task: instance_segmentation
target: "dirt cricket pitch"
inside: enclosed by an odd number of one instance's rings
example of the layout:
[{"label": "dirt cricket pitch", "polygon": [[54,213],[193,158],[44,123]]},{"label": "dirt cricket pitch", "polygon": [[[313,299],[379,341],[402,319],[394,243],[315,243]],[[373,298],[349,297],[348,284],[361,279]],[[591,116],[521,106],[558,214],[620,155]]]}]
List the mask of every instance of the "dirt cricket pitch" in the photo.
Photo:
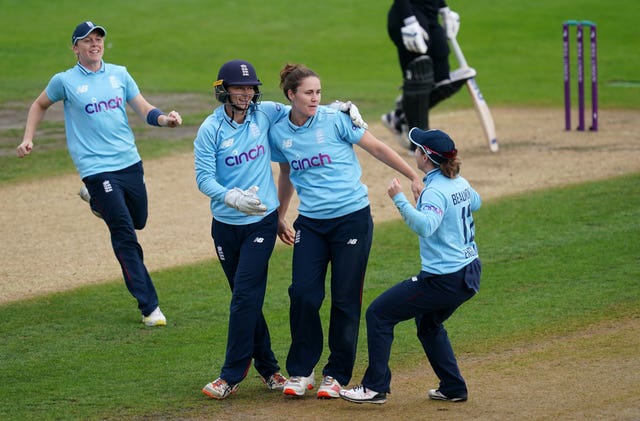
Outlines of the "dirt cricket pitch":
[{"label": "dirt cricket pitch", "polygon": [[[426,400],[426,390],[438,384],[423,356],[417,356],[416,367],[409,371],[394,370],[391,396],[385,405],[357,405],[334,401],[274,399],[272,403],[241,412],[229,406],[229,418],[223,414],[215,419],[262,419],[276,413],[306,413],[305,419],[325,419],[329,410],[333,419],[453,419],[505,420],[510,419],[545,420],[640,420],[640,314],[636,313],[621,321],[603,323],[565,337],[555,337],[527,347],[510,349],[487,356],[459,355],[461,369],[469,384],[470,400],[462,404],[440,403]],[[499,153],[491,153],[483,137],[474,110],[431,114],[431,126],[447,131],[456,141],[463,162],[462,173],[476,187],[485,201],[506,195],[616,176],[640,171],[640,111],[601,111],[599,132],[564,132],[561,109],[493,109],[500,146]],[[0,237],[2,241],[0,263],[0,304],[49,293],[117,279],[121,276],[104,225],[88,211],[87,205],[76,196],[81,182],[75,174],[0,187]],[[213,258],[208,201],[195,187],[192,155],[187,153],[145,162],[150,208],[148,225],[139,235],[150,271]],[[399,217],[385,192],[393,172],[357,148],[363,169],[363,180],[369,187],[374,221],[378,222]],[[366,116],[370,122],[370,130],[397,150],[413,165],[413,160],[378,122],[376,116]],[[0,115],[0,125],[24,126],[27,105],[18,115]],[[195,134],[196,127],[183,127],[181,136]],[[47,118],[60,118],[60,113],[53,110]],[[293,208],[288,219],[294,221]]]}]

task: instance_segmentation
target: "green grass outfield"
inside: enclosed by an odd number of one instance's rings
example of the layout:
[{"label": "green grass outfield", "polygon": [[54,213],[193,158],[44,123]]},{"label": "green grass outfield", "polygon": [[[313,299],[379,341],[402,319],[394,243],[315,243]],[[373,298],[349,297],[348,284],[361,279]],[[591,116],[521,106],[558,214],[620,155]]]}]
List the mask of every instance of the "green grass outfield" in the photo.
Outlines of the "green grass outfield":
[{"label": "green grass outfield", "polygon": [[[218,374],[224,357],[229,294],[220,266],[210,262],[153,273],[170,325],[165,328],[146,329],[132,313],[133,302],[120,281],[0,306],[0,366],[0,420],[46,419],[161,418],[213,417],[228,410],[227,405],[206,405],[199,389]],[[479,356],[578,330],[599,321],[640,316],[640,243],[636,240],[640,234],[640,173],[616,179],[512,197],[488,203],[476,214],[477,237],[484,267],[480,294],[463,306],[446,324],[457,353]],[[415,273],[419,265],[415,236],[399,221],[377,224],[363,300],[365,306],[389,285]],[[274,350],[283,365],[289,344],[287,287],[289,283],[291,248],[277,247],[273,256],[264,310],[270,326]],[[412,322],[398,324],[392,357],[394,371],[425,360]],[[279,399],[264,389],[252,368],[239,393],[233,397],[233,407],[240,411],[265,400]],[[366,361],[365,327],[362,323],[356,371],[360,377]],[[323,319],[328,319],[326,300]]]},{"label": "green grass outfield", "polygon": [[[90,18],[108,29],[105,60],[126,65],[144,92],[209,92],[220,65],[228,59],[243,58],[253,62],[264,85],[265,98],[285,100],[278,88],[278,73],[285,61],[303,62],[319,72],[324,81],[323,92],[327,99],[338,97],[354,99],[366,110],[381,112],[387,108],[398,93],[392,88],[401,84],[395,50],[386,34],[386,14],[391,1],[341,0],[306,1],[250,0],[239,2],[196,0],[176,2],[167,0],[141,1],[116,0],[92,4],[80,1],[53,2],[46,0],[2,0],[0,51],[0,102],[36,98],[53,74],[72,66],[74,62],[69,40],[75,24]],[[562,56],[561,25],[565,19],[588,19],[598,23],[600,98],[603,107],[640,108],[637,82],[640,57],[633,48],[640,36],[636,0],[619,0],[613,6],[599,0],[540,0],[533,5],[514,0],[497,0],[490,3],[470,0],[457,0],[450,5],[461,15],[460,43],[468,62],[478,70],[478,81],[490,105],[523,105],[562,106]],[[468,99],[459,96],[446,102],[446,106],[468,105]]]},{"label": "green grass outfield", "polygon": [[[356,101],[367,121],[374,121],[392,106],[401,84],[401,76],[395,50],[386,33],[386,14],[391,1],[341,0],[306,1],[248,0],[241,2],[194,0],[177,2],[162,0],[115,0],[88,5],[82,1],[0,0],[0,108],[7,127],[0,127],[0,183],[75,172],[65,150],[63,123],[45,119],[36,140],[36,148],[47,148],[47,156],[35,152],[27,163],[13,158],[24,128],[11,122],[12,116],[26,117],[28,105],[42,91],[53,74],[73,66],[75,59],[70,48],[70,37],[75,25],[87,18],[107,27],[105,61],[126,65],[146,96],[183,93],[203,95],[213,107],[212,85],[221,64],[230,59],[243,58],[254,64],[263,83],[264,99],[285,101],[278,87],[280,69],[288,61],[305,63],[322,75],[324,102],[340,98]],[[558,107],[558,126],[562,127],[563,88],[562,81],[562,21],[569,19],[588,19],[598,23],[599,109],[640,109],[640,55],[632,48],[640,37],[636,0],[620,0],[613,6],[599,0],[542,0],[530,5],[511,0],[497,0],[490,3],[468,0],[460,0],[450,6],[461,14],[461,27],[458,37],[468,62],[478,70],[477,81],[490,107]],[[144,159],[192,149],[192,139],[176,133],[172,142],[151,139],[138,143]],[[468,95],[458,93],[433,110],[437,112],[472,106]],[[186,125],[198,125],[210,111],[211,106],[196,110],[178,108]],[[572,33],[573,80],[572,89],[576,105],[575,33]],[[132,120],[137,132],[149,130],[134,116]],[[452,55],[452,68],[457,66]]]},{"label": "green grass outfield", "polygon": [[[106,61],[127,65],[145,94],[209,93],[220,63],[238,57],[253,61],[264,84],[265,98],[280,100],[277,84],[278,69],[287,61],[304,62],[323,76],[325,99],[342,98],[356,100],[366,116],[376,116],[392,103],[401,80],[394,52],[385,32],[386,12],[390,2],[350,1],[297,2],[250,0],[243,2],[182,1],[114,1],[101,3],[0,0],[0,106],[3,112],[27,104],[36,97],[53,74],[74,65],[68,41],[75,24],[90,18],[108,29]],[[148,329],[131,317],[133,302],[121,280],[0,306],[0,420],[41,419],[168,418],[214,416],[227,405],[204,405],[199,389],[218,372],[224,356],[229,292],[218,264],[207,262],[152,274],[169,318],[168,328]],[[481,294],[461,308],[447,324],[457,352],[483,355],[521,343],[533,343],[601,321],[639,315],[640,301],[640,218],[640,174],[486,202],[477,214],[478,238],[484,269]],[[478,82],[491,106],[562,107],[561,22],[566,19],[589,19],[598,22],[601,108],[640,109],[637,69],[640,59],[631,47],[640,39],[636,0],[625,0],[612,5],[597,1],[540,1],[534,5],[505,0],[488,3],[463,0],[450,4],[463,18],[459,40],[470,64],[478,69]],[[364,297],[365,307],[379,292],[417,269],[417,240],[399,220],[377,224]],[[291,249],[278,247],[274,253],[265,308],[277,356],[283,364],[288,344],[288,287]],[[410,322],[398,326],[393,352],[394,370],[410,367],[413,360],[424,358]],[[273,396],[264,392],[253,371],[232,403],[247,408]],[[40,157],[60,162],[45,170],[50,173],[71,172],[62,143]],[[1,151],[13,150],[19,142],[22,131],[0,129]],[[9,172],[21,170],[6,163],[18,160],[0,153],[2,183],[16,182]],[[460,94],[442,104],[441,109],[469,106],[469,98]],[[363,326],[356,367],[362,371],[366,355]],[[208,111],[204,110],[183,117],[195,122]]]}]

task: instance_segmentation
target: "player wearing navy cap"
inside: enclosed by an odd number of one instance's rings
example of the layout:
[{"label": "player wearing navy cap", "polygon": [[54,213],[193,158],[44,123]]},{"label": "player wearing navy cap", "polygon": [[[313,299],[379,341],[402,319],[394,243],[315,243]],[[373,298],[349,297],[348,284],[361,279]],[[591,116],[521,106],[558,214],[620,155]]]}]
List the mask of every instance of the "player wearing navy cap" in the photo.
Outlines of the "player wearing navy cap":
[{"label": "player wearing navy cap", "polygon": [[369,364],[360,385],[342,391],[340,397],[351,402],[381,404],[386,402],[386,394],[390,392],[391,372],[388,366],[395,324],[415,318],[418,337],[429,361],[440,382],[439,387],[428,392],[430,399],[458,402],[467,401],[467,386],[461,375],[446,331],[443,324],[457,308],[479,291],[481,268],[475,237],[475,227],[472,213],[481,207],[481,197],[459,173],[461,164],[453,140],[445,133],[439,130],[424,131],[413,127],[409,133],[409,138],[417,147],[414,154],[418,168],[426,174],[424,178],[425,187],[419,198],[415,208],[407,200],[397,179],[392,180],[388,192],[406,224],[419,236],[421,272],[395,285],[376,298],[367,309],[366,315]]},{"label": "player wearing navy cap", "polygon": [[[267,282],[268,262],[275,244],[278,228],[278,198],[271,168],[271,153],[268,140],[268,131],[275,121],[286,118],[290,107],[272,101],[261,101],[260,81],[252,64],[243,60],[232,60],[221,65],[214,87],[216,99],[221,103],[202,124],[194,141],[196,181],[200,191],[210,198],[210,208],[213,215],[211,232],[216,252],[232,292],[230,307],[226,358],[218,378],[206,385],[201,391],[213,399],[223,399],[235,392],[246,375],[252,361],[269,389],[282,389],[286,380],[279,371],[278,362],[271,348],[269,330],[262,311]],[[338,107],[360,124],[364,124],[356,106],[349,103],[338,103]]]},{"label": "player wearing navy cap", "polygon": [[[289,288],[291,343],[287,359],[287,370],[290,376],[283,390],[285,395],[300,396],[315,386],[314,369],[323,351],[323,331],[319,313],[325,294],[325,275],[331,262],[331,313],[329,325],[329,359],[322,371],[323,379],[317,394],[317,398],[338,398],[341,385],[349,383],[355,359],[361,309],[361,295],[372,238],[373,226],[366,186],[361,181],[361,168],[352,145],[358,145],[379,160],[412,180],[412,188],[417,196],[422,187],[421,178],[402,157],[363,128],[356,127],[344,114],[320,105],[321,93],[320,79],[313,71],[301,65],[289,64],[281,70],[281,87],[285,96],[293,104],[288,117],[275,123],[270,132],[273,160],[280,163],[278,190],[280,201],[280,238],[287,244],[294,245],[292,283]],[[294,223],[295,234],[288,228],[284,219],[295,186],[300,202],[299,215]]]},{"label": "player wearing navy cap", "polygon": [[105,28],[87,20],[76,27],[71,37],[72,47],[78,61],[74,67],[53,76],[46,88],[33,103],[29,109],[23,141],[17,148],[17,157],[23,157],[31,153],[36,129],[50,106],[57,101],[63,101],[67,146],[71,157],[84,184],[81,190],[81,197],[89,202],[93,212],[101,217],[109,228],[113,250],[120,264],[126,285],[131,294],[136,298],[143,322],[148,326],[166,325],[166,319],[159,307],[157,293],[143,260],[143,252],[134,230],[144,229],[148,214],[147,194],[143,176],[143,165],[135,143],[134,135],[128,123],[126,104],[151,125],[175,127],[182,123],[180,115],[175,111],[165,114],[146,100],[125,67],[103,62]]}]

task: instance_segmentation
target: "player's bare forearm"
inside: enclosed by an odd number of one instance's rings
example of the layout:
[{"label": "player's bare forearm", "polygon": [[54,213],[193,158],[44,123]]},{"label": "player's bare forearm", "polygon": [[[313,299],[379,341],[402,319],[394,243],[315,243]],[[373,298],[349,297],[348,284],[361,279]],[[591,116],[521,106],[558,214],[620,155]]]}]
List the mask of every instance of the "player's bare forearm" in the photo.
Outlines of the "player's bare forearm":
[{"label": "player's bare forearm", "polygon": [[25,127],[25,130],[21,144],[17,147],[16,152],[18,157],[21,158],[29,154],[33,148],[33,137],[35,136],[36,130],[45,115],[48,108],[53,104],[49,99],[44,90],[30,106]]},{"label": "player's bare forearm", "polygon": [[422,179],[417,173],[402,157],[386,144],[378,139],[369,132],[365,132],[365,134],[358,144],[369,153],[377,159],[407,177],[411,182],[411,190],[416,201],[423,187]]},{"label": "player's bare forearm", "polygon": [[280,203],[278,210],[278,235],[282,242],[288,245],[293,245],[294,237],[294,232],[289,227],[285,218],[294,192],[294,188],[289,178],[290,168],[287,163],[282,163],[279,165],[280,171],[278,178],[278,199]]}]

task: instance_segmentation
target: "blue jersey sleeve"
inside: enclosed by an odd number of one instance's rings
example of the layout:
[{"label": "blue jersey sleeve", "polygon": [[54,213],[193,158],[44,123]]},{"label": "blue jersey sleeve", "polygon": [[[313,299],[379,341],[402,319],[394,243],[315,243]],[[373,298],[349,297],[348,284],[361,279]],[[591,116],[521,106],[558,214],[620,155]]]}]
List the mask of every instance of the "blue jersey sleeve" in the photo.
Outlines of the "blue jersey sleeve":
[{"label": "blue jersey sleeve", "polygon": [[135,81],[129,73],[125,67],[122,67],[123,72],[123,76],[125,88],[126,100],[128,102],[139,94],[140,90],[138,86]]},{"label": "blue jersey sleeve", "polygon": [[[419,209],[413,207],[403,193],[399,193],[393,197],[393,202],[398,209],[403,219],[409,228],[421,237],[428,237],[437,229],[442,221],[443,215],[442,208],[432,202],[429,204],[422,202],[422,196],[426,193],[423,191],[418,202]],[[436,197],[440,195],[432,192],[432,196]]]},{"label": "blue jersey sleeve", "polygon": [[52,77],[47,86],[45,91],[49,99],[53,102],[57,102],[65,99],[65,93],[64,84],[61,72]]},{"label": "blue jersey sleeve", "polygon": [[[354,125],[347,113],[331,109],[338,117],[334,119],[334,123],[337,136],[338,139],[341,139],[349,143],[354,144],[358,143],[364,134],[366,130],[363,128]],[[329,106],[324,108],[330,108]]]},{"label": "blue jersey sleeve", "polygon": [[194,141],[194,154],[196,178],[196,184],[201,192],[215,201],[224,202],[224,197],[228,189],[217,182],[217,166],[215,157],[217,156],[217,144],[214,131],[213,118],[210,116],[200,128]]}]

